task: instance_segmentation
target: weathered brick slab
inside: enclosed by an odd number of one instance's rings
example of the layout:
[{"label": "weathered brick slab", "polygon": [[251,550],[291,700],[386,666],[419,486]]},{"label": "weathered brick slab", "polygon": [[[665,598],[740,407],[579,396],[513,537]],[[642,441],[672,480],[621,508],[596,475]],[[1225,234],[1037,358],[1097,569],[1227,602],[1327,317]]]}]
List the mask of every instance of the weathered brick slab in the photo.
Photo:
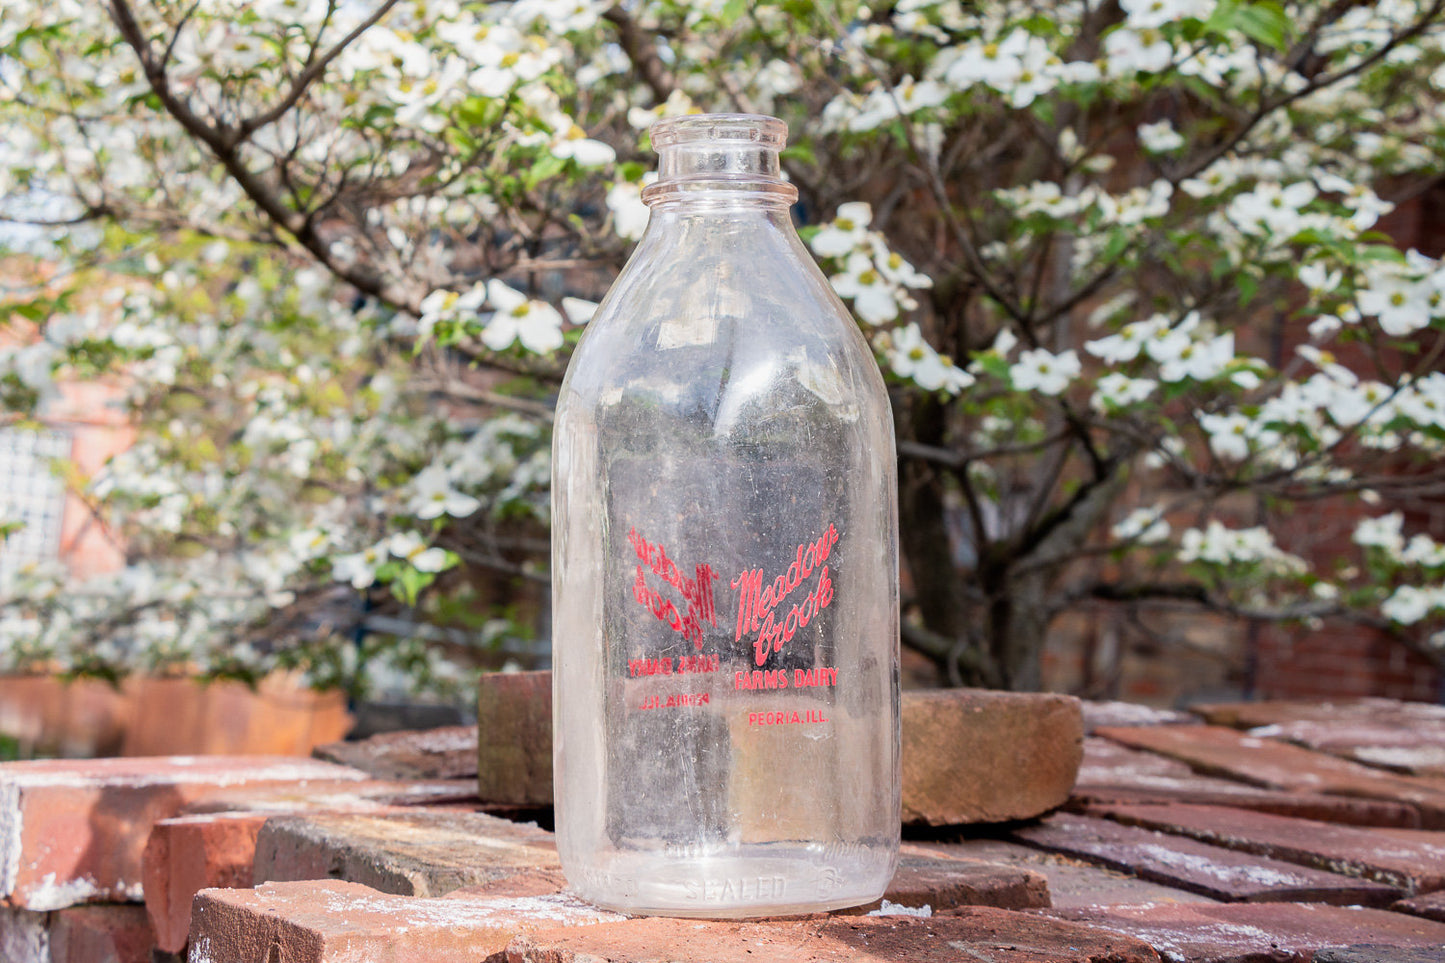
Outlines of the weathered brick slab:
[{"label": "weathered brick slab", "polygon": [[70,761],[54,760],[0,764],[0,895],[13,904],[33,910],[57,909],[84,902],[139,901],[142,897],[142,852],[154,822],[176,815],[189,800],[220,788],[250,784],[300,783],[309,780],[363,779],[365,774],[327,763],[286,757],[170,757]]},{"label": "weathered brick slab", "polygon": [[152,963],[152,951],[155,945],[144,907],[136,905],[92,905],[67,908],[52,914],[50,924],[50,950],[49,963]]},{"label": "weathered brick slab", "polygon": [[957,689],[905,692],[902,701],[902,771],[903,821],[932,826],[996,822],[1034,817],[1064,804],[1075,781],[1082,756],[1083,729],[1078,700],[1066,696]]},{"label": "weathered brick slab", "polygon": [[551,672],[488,673],[479,680],[477,712],[479,734],[477,748],[478,794],[485,802],[519,806],[548,806],[553,804],[552,746],[552,685]]},{"label": "weathered brick slab", "polygon": [[143,875],[146,908],[155,936],[156,945],[163,951],[174,953],[182,951],[188,938],[192,901],[199,890],[218,887],[251,887],[257,834],[268,817],[266,813],[222,813],[179,817],[156,822],[143,855]]},{"label": "weathered brick slab", "polygon": [[1445,923],[1445,891],[1439,891],[1434,893],[1416,896],[1396,903],[1392,908],[1397,911],[1419,916],[1439,922]]},{"label": "weathered brick slab", "polygon": [[1090,810],[1090,814],[1105,816],[1119,822],[1191,837],[1220,846],[1369,879],[1399,888],[1410,894],[1435,891],[1445,886],[1445,833],[1416,830],[1369,829],[1341,826],[1226,808],[1175,804],[1134,806],[1101,806]]},{"label": "weathered brick slab", "polygon": [[731,923],[652,918],[602,926],[542,931],[515,939],[506,950],[505,963],[843,963],[1096,963],[1155,963],[1159,957],[1145,942],[1120,934],[996,908],[968,907],[941,917],[813,917],[802,920]]},{"label": "weathered brick slab", "polygon": [[1274,790],[1194,773],[1186,764],[1175,759],[1126,747],[1103,738],[1089,737],[1084,740],[1084,756],[1070,802],[1071,807],[1093,803],[1154,803],[1173,802],[1230,806],[1293,817],[1352,825],[1406,828],[1420,828],[1420,812],[1410,803],[1318,793]]},{"label": "weathered brick slab", "polygon": [[316,811],[379,811],[400,806],[462,806],[477,808],[475,779],[400,781],[367,779],[363,781],[337,781],[311,782],[296,785],[242,786],[209,792],[185,805],[184,814],[200,814],[230,812],[269,812],[277,814]]},{"label": "weathered brick slab", "polygon": [[10,963],[50,963],[50,950],[48,925],[51,914],[0,905],[0,959]]},{"label": "weathered brick slab", "polygon": [[1152,945],[1168,961],[1183,963],[1309,963],[1316,952],[1324,948],[1373,943],[1391,947],[1424,949],[1445,946],[1445,926],[1382,910],[1290,903],[1178,904],[1161,903],[1047,912],[1065,919],[1081,921],[1134,936]]},{"label": "weathered brick slab", "polygon": [[1224,901],[1241,902],[1315,902],[1343,905],[1386,906],[1397,899],[1401,891],[1392,887],[1206,844],[1189,838],[1083,816],[1056,815],[1037,825],[1021,827],[1012,833],[1014,838],[1043,849],[1066,854]]},{"label": "weathered brick slab", "polygon": [[900,854],[899,867],[881,901],[846,912],[857,915],[877,910],[884,901],[897,905],[914,908],[928,907],[934,912],[961,906],[980,905],[1011,909],[1045,908],[1051,905],[1047,878],[1041,873],[1025,868],[981,860],[951,857],[905,844]]},{"label": "weathered brick slab", "polygon": [[1376,944],[1364,944],[1352,947],[1330,948],[1317,951],[1310,963],[1441,963],[1441,948],[1414,948],[1392,947]]},{"label": "weathered brick slab", "polygon": [[513,938],[528,931],[619,922],[625,919],[561,894],[511,896],[460,894],[439,898],[416,898],[385,894],[356,883],[333,880],[265,884],[254,889],[210,889],[197,895],[192,921],[189,963],[374,963],[478,963],[494,959]]},{"label": "weathered brick slab", "polygon": [[1092,735],[1097,729],[1107,727],[1146,726],[1173,724],[1199,724],[1199,718],[1191,713],[1176,710],[1159,708],[1123,701],[1104,701],[1082,700],[1081,705],[1083,721],[1086,734]]},{"label": "weathered brick slab", "polygon": [[1436,784],[1427,779],[1389,773],[1323,753],[1217,726],[1159,726],[1147,727],[1100,729],[1099,734],[1128,746],[1160,753],[1181,760],[1200,772],[1227,777],[1262,787],[1380,799],[1409,803],[1418,809],[1427,828],[1445,828],[1445,783]]},{"label": "weathered brick slab", "polygon": [[1037,873],[1046,877],[1050,902],[1053,907],[1067,907],[1165,901],[1176,902],[1211,901],[1208,897],[1101,868],[1075,859],[996,838],[979,838],[953,842],[913,842],[904,844],[903,852],[919,851],[949,858],[979,860]]},{"label": "weathered brick slab", "polygon": [[1265,734],[1371,765],[1422,775],[1445,776],[1445,706],[1372,698],[1330,703],[1276,702],[1200,705],[1193,710],[1220,725],[1261,730],[1255,734]]},{"label": "weathered brick slab", "polygon": [[[902,693],[902,769],[903,819],[908,823],[935,826],[994,822],[1030,818],[1063,805],[1077,774],[1081,756],[1082,720],[1078,700],[1068,696],[957,689]],[[526,806],[551,805],[551,675],[546,672],[483,675],[479,689],[479,797],[485,802]]]},{"label": "weathered brick slab", "polygon": [[327,743],[312,750],[315,757],[365,771],[379,779],[407,780],[418,779],[457,779],[475,777],[478,771],[478,729],[474,726],[455,726],[423,730],[379,734],[363,740]]},{"label": "weathered brick slab", "polygon": [[481,814],[406,810],[384,815],[357,813],[319,814],[274,817],[266,822],[257,837],[254,882],[340,878],[357,882],[387,893],[411,896],[434,896],[532,871],[558,868],[559,864],[552,835],[537,828]]}]

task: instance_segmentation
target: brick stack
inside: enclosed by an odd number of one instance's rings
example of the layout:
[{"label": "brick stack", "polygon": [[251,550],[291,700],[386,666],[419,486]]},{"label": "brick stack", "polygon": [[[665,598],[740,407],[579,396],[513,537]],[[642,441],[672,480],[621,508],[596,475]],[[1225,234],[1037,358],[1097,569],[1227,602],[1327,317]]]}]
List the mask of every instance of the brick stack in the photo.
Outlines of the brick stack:
[{"label": "brick stack", "polygon": [[[506,815],[548,814],[536,770],[550,739],[542,713],[508,713],[508,691],[529,699],[545,689],[545,677],[507,680],[481,702],[506,718],[482,717],[480,732],[508,732],[506,753],[459,729],[389,737],[322,751],[337,762],[216,758],[7,764],[0,772],[0,959],[10,963],[369,963],[731,963],[746,960],[1013,963],[1284,963],[1441,963],[1445,954],[1445,833],[1441,778],[1426,747],[1441,735],[1389,703],[1360,709],[1354,738],[1318,717],[1281,716],[1253,734],[1234,727],[1259,721],[1239,707],[1209,707],[1197,718],[1094,708],[1087,739],[1077,704],[1059,697],[959,691],[904,699],[906,832],[899,871],[880,906],[804,918],[740,922],[626,918],[584,904],[567,893],[550,831]],[[490,770],[463,783],[470,759],[482,759]],[[1370,765],[1383,745],[1394,768]]]}]

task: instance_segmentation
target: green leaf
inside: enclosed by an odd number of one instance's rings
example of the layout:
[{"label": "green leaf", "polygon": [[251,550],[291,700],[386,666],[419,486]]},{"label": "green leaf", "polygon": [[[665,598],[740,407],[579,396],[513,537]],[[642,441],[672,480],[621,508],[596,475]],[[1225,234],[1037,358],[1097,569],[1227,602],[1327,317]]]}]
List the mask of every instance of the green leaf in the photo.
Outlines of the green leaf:
[{"label": "green leaf", "polygon": [[647,168],[641,163],[634,161],[630,161],[618,165],[618,173],[622,180],[632,183],[640,182],[646,172]]},{"label": "green leaf", "polygon": [[747,0],[727,0],[719,14],[718,19],[724,26],[730,26],[737,21],[749,7]]},{"label": "green leaf", "polygon": [[1286,49],[1286,37],[1289,31],[1291,23],[1281,6],[1271,0],[1269,2],[1253,3],[1240,8],[1234,19],[1234,25],[1247,36],[1266,46],[1276,50]]}]

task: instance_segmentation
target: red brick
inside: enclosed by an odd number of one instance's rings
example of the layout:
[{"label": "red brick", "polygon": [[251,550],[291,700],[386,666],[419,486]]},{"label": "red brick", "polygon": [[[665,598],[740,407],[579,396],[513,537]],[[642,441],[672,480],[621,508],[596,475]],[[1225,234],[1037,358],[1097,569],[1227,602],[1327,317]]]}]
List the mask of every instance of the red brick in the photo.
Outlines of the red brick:
[{"label": "red brick", "polygon": [[1441,963],[1440,947],[1391,947],[1373,943],[1366,943],[1348,947],[1328,948],[1317,951],[1310,963]]},{"label": "red brick", "polygon": [[455,726],[415,731],[384,733],[354,742],[335,742],[316,747],[312,754],[316,757],[365,771],[379,779],[409,780],[461,779],[478,776],[478,727]]},{"label": "red brick", "polygon": [[1445,887],[1445,833],[1419,830],[1372,829],[1341,826],[1226,808],[1174,804],[1135,806],[1099,806],[1089,811],[1128,824],[1192,837],[1213,844],[1368,879],[1398,887],[1408,893],[1429,892]]},{"label": "red brick", "polygon": [[67,908],[54,913],[50,922],[50,963],[151,963],[155,943],[145,909],[137,905],[93,905]]},{"label": "red brick", "polygon": [[363,963],[370,960],[391,963],[478,963],[501,951],[516,935],[543,928],[554,933],[559,926],[585,926],[620,921],[624,918],[592,907],[570,896],[558,894],[514,896],[460,892],[444,898],[417,898],[384,894],[360,884],[335,880],[271,883],[252,889],[210,889],[198,894],[192,919],[189,963],[248,963],[273,960],[279,963]]},{"label": "red brick", "polygon": [[1445,923],[1445,890],[1413,897],[1396,903],[1392,908],[1397,911],[1419,916],[1439,922]]},{"label": "red brick", "polygon": [[221,813],[231,811],[285,813],[317,811],[379,811],[401,806],[458,806],[473,807],[477,804],[475,779],[409,781],[373,780],[313,781],[296,785],[241,786],[209,792],[187,803],[184,809],[187,814]]},{"label": "red brick", "polygon": [[552,684],[550,672],[484,673],[479,682],[477,712],[479,736],[477,750],[478,794],[484,802],[521,806],[550,806],[553,801],[551,722],[552,718]]},{"label": "red brick", "polygon": [[1015,838],[1043,849],[1083,859],[1227,902],[1318,902],[1339,905],[1387,906],[1401,895],[1396,888],[1202,843],[1193,839],[1082,816],[1056,815],[1037,825],[1020,827],[1011,834]]},{"label": "red brick", "polygon": [[268,816],[263,813],[226,813],[165,819],[155,824],[143,856],[143,877],[146,906],[159,949],[173,953],[182,951],[188,938],[192,901],[199,890],[217,887],[251,887],[257,834]]},{"label": "red brick", "polygon": [[904,844],[903,852],[922,851],[952,858],[980,860],[1035,872],[1046,878],[1050,903],[1054,907],[1068,907],[1163,901],[1178,902],[1211,901],[1207,897],[1097,867],[1081,861],[996,838],[977,838],[953,842],[913,842]]},{"label": "red brick", "polygon": [[1074,783],[1082,757],[1083,724],[1078,700],[1066,696],[955,689],[904,693],[902,701],[902,801],[904,822],[934,826],[1007,821],[1034,817],[1064,804]]},{"label": "red brick", "polygon": [[881,901],[846,912],[859,916],[879,908],[884,901],[900,906],[915,908],[927,906],[934,912],[961,906],[980,905],[1011,909],[1045,908],[1051,905],[1047,878],[1043,874],[1030,869],[977,859],[957,858],[905,844],[900,855],[899,866]]},{"label": "red brick", "polygon": [[1070,802],[1071,808],[1102,803],[1155,803],[1176,802],[1228,806],[1288,816],[1351,825],[1412,828],[1421,826],[1420,812],[1409,803],[1316,793],[1272,790],[1197,774],[1179,760],[1127,748],[1099,737],[1085,738],[1084,759]]},{"label": "red brick", "polygon": [[1134,702],[1116,701],[1094,701],[1084,700],[1081,704],[1083,720],[1086,734],[1091,734],[1099,728],[1129,726],[1171,724],[1197,724],[1200,720],[1186,712],[1149,706]]},{"label": "red brick", "polygon": [[537,870],[550,870],[559,867],[553,835],[540,829],[481,814],[403,810],[386,814],[346,813],[279,816],[268,820],[257,837],[254,882],[339,878],[358,882],[388,893],[412,896],[433,896]]},{"label": "red brick", "polygon": [[1309,963],[1318,949],[1366,943],[1405,948],[1437,948],[1445,944],[1445,926],[1381,910],[1286,903],[1234,904],[1167,904],[1161,903],[1048,912],[1057,916],[1111,929],[1148,942],[1167,960],[1192,963]]},{"label": "red brick", "polygon": [[51,914],[14,908],[0,904],[0,959],[8,963],[50,963],[50,946],[48,925]]},{"label": "red brick", "polygon": [[1269,788],[1382,799],[1411,804],[1420,812],[1423,825],[1429,828],[1445,828],[1445,783],[1436,784],[1425,778],[1396,775],[1300,747],[1215,726],[1162,726],[1152,727],[1100,729],[1100,735],[1134,748],[1146,749],[1183,761],[1199,771]]},{"label": "red brick", "polygon": [[85,902],[142,900],[142,854],[153,823],[176,815],[186,802],[207,791],[234,785],[296,783],[311,779],[364,778],[364,774],[318,761],[275,757],[146,758],[0,763],[0,895],[15,905],[34,910],[56,909]]},{"label": "red brick", "polygon": [[505,963],[842,963],[1076,963],[1157,963],[1159,957],[1148,945],[1136,939],[1093,928],[996,908],[966,907],[940,917],[815,917],[794,921],[716,922],[653,918],[599,926],[542,931],[517,938],[506,949]]}]

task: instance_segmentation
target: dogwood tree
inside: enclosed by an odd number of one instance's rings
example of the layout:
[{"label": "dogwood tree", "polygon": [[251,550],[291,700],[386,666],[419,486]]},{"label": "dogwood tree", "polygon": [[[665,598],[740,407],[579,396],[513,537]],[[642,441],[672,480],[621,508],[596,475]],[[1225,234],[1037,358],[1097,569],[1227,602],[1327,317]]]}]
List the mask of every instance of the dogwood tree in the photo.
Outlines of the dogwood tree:
[{"label": "dogwood tree", "polygon": [[[569,348],[646,222],[647,128],[656,117],[699,109],[776,113],[791,124],[786,173],[799,188],[805,237],[872,343],[895,397],[907,604],[904,639],[959,681],[1034,688],[1049,627],[1071,610],[1194,607],[1234,617],[1309,624],[1338,617],[1373,627],[1445,666],[1445,548],[1426,531],[1420,509],[1441,494],[1445,420],[1445,271],[1435,253],[1403,249],[1380,231],[1380,218],[1439,180],[1445,151],[1445,0],[1323,4],[1236,0],[1006,3],[681,0],[368,0],[6,1],[0,36],[0,176],[9,244],[55,267],[42,282],[12,288],[1,372],[12,420],[40,415],[58,383],[113,378],[140,433],[135,446],[81,486],[98,518],[125,533],[130,567],[82,585],[33,568],[11,576],[0,636],[13,661],[106,672],[147,662],[245,674],[300,663],[325,680],[355,671],[354,626],[390,605],[426,622],[469,616],[485,635],[516,630],[485,607],[482,575],[544,584],[549,407]],[[392,656],[395,671],[446,680],[457,671],[415,641]],[[1301,517],[1344,520],[1348,551],[1318,552]]]}]

